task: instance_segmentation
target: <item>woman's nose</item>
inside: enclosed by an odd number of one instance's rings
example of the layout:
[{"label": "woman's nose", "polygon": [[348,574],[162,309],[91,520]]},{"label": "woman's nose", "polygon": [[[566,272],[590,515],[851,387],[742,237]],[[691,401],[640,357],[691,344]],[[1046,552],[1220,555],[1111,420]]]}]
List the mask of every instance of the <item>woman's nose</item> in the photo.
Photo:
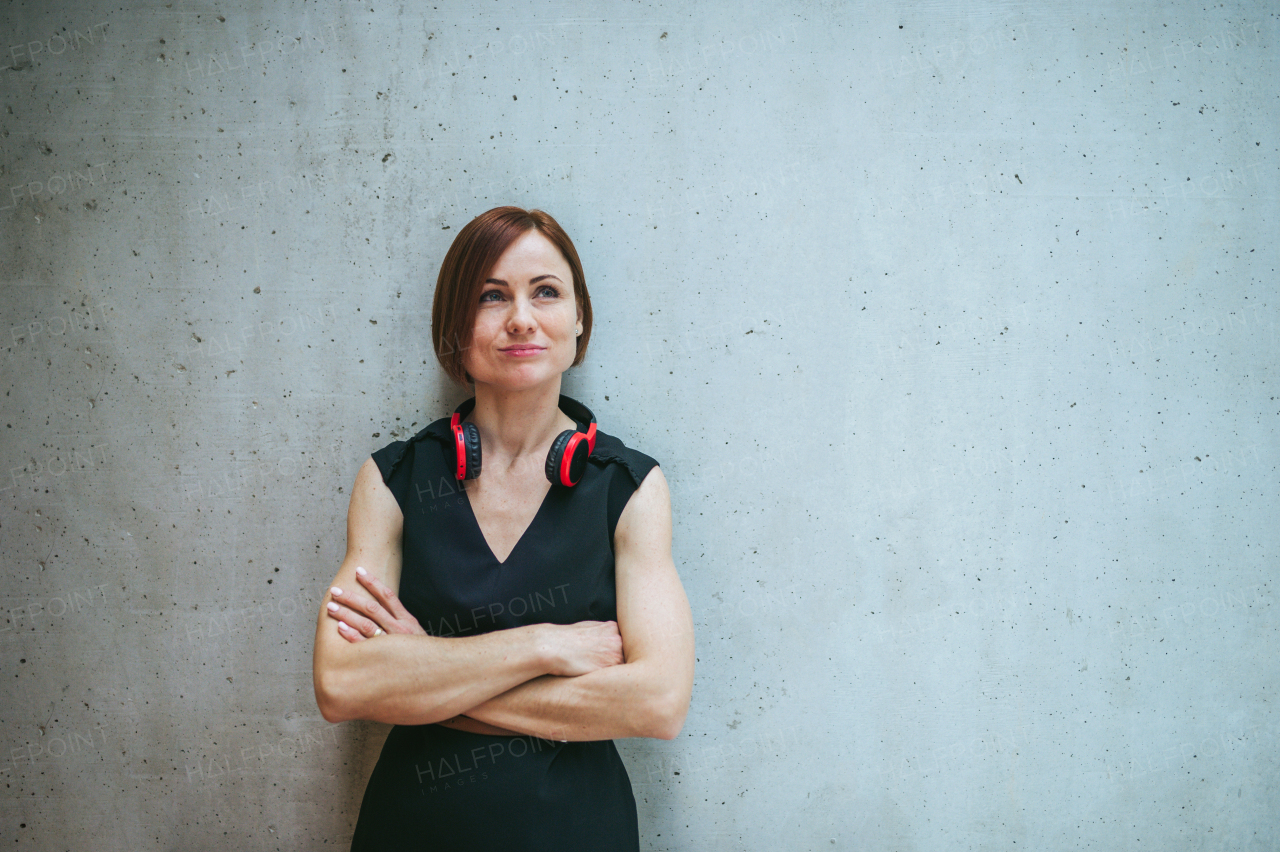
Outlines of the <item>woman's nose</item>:
[{"label": "woman's nose", "polygon": [[512,301],[511,313],[508,320],[508,326],[513,330],[524,330],[532,327],[535,321],[531,305],[527,299],[517,298]]}]

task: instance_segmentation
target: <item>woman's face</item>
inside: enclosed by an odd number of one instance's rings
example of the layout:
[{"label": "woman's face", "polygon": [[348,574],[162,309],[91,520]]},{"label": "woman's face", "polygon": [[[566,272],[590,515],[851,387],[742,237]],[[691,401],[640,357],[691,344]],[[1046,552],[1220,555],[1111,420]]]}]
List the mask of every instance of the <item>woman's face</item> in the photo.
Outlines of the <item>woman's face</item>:
[{"label": "woman's face", "polygon": [[524,389],[555,379],[570,367],[576,355],[576,343],[579,319],[570,267],[555,245],[535,229],[527,232],[506,249],[482,286],[472,340],[463,357],[463,365],[477,384],[490,384],[509,389]]}]

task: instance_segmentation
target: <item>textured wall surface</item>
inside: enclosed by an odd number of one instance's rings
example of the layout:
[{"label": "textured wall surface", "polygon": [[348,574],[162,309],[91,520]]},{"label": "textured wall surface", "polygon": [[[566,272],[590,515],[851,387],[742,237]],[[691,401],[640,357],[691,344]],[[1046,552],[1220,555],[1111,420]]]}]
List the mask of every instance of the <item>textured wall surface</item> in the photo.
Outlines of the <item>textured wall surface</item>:
[{"label": "textured wall surface", "polygon": [[593,407],[603,428],[660,460],[673,490],[676,559],[694,608],[699,662],[692,709],[679,739],[620,742],[634,782],[647,850],[1278,849],[1280,727],[1277,625],[1277,192],[1280,170],[1275,5],[1263,2],[682,3],[10,2],[0,10],[1,537],[1,843],[26,850],[344,849],[387,725],[324,722],[314,703],[310,670],[314,612],[342,557],[349,487],[368,453],[448,412],[465,394],[447,384],[430,351],[429,310],[436,272],[452,237],[472,216],[503,203],[548,209],[578,242],[597,316],[587,363],[566,375],[565,391]]}]

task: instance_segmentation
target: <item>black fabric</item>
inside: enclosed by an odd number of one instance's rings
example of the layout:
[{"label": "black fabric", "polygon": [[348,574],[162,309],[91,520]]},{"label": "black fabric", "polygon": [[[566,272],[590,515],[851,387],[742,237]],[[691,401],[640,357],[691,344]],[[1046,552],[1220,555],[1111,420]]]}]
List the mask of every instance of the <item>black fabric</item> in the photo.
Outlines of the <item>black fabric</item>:
[{"label": "black fabric", "polygon": [[[538,511],[505,562],[498,563],[475,520],[464,484],[457,481],[450,418],[441,418],[408,441],[393,442],[372,455],[404,515],[403,556],[399,598],[427,632],[438,636],[467,636],[534,623],[566,624],[584,620],[617,620],[612,532],[626,502],[657,462],[597,429],[596,446],[576,487],[552,485]],[[558,743],[529,737],[491,737],[432,725],[393,726],[367,785],[351,847],[352,852],[443,849],[482,852],[489,850],[639,850],[635,803],[626,770],[612,741]]]}]

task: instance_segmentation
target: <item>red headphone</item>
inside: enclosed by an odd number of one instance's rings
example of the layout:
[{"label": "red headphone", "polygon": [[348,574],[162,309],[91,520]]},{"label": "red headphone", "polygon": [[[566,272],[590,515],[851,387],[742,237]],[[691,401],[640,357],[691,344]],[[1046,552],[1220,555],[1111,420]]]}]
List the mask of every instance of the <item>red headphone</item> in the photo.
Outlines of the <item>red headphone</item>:
[{"label": "red headphone", "polygon": [[[592,412],[582,404],[564,395],[559,395],[559,408],[579,423],[585,422],[589,424],[585,432],[575,429],[562,431],[551,444],[544,470],[548,480],[554,484],[571,487],[580,481],[587,465],[587,458],[594,449],[597,427],[596,420]],[[450,424],[454,437],[457,463],[456,480],[474,480],[481,473],[481,448],[479,432],[475,424],[460,422],[476,405],[473,397],[460,404],[451,417]]]}]

